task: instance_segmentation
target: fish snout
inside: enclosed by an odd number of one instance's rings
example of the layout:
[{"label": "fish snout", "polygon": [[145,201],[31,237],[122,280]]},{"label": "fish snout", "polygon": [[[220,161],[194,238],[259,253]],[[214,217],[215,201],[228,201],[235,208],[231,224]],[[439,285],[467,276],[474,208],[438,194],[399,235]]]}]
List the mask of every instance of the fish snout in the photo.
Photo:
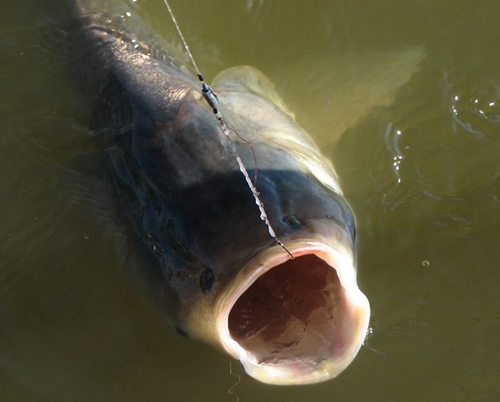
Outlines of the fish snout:
[{"label": "fish snout", "polygon": [[321,382],[336,376],[348,366],[357,354],[366,336],[369,321],[370,309],[368,300],[357,286],[352,250],[348,246],[335,249],[317,240],[297,240],[286,244],[295,258],[291,259],[278,248],[271,249],[252,260],[235,278],[231,290],[225,297],[215,321],[222,346],[229,354],[241,361],[247,373],[262,382],[279,385],[307,384]]}]

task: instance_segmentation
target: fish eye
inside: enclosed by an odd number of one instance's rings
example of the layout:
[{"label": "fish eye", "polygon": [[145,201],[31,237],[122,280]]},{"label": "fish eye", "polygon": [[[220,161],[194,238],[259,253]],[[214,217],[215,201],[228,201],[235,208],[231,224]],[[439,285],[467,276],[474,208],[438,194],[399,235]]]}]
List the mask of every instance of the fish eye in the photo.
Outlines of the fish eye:
[{"label": "fish eye", "polygon": [[300,220],[295,217],[296,216],[292,214],[290,215],[284,216],[281,220],[284,224],[293,229],[298,229],[303,226],[303,224]]},{"label": "fish eye", "polygon": [[213,272],[210,268],[207,268],[201,273],[200,278],[200,286],[203,291],[205,293],[210,291],[213,287],[215,278]]}]

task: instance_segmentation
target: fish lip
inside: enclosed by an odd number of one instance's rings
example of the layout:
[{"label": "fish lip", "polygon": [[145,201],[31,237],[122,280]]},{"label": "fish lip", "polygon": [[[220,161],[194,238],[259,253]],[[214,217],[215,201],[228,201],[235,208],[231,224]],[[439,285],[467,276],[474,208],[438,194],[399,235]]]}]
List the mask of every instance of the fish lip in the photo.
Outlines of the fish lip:
[{"label": "fish lip", "polygon": [[318,383],[335,377],[343,371],[352,361],[361,347],[367,333],[370,314],[370,308],[368,300],[357,286],[352,249],[348,247],[333,247],[315,238],[308,240],[304,239],[287,242],[287,247],[295,258],[306,255],[314,255],[324,261],[336,271],[347,302],[342,312],[347,318],[342,330],[349,334],[349,339],[345,339],[345,344],[334,357],[313,363],[302,360],[296,361],[284,361],[279,364],[271,363],[260,363],[255,355],[241,346],[231,335],[229,328],[229,315],[238,298],[254,284],[256,280],[273,268],[291,259],[279,246],[266,250],[248,262],[236,277],[221,303],[219,311],[223,313],[216,317],[216,324],[220,344],[227,353],[240,361],[249,375],[262,382],[277,385],[294,385]]}]

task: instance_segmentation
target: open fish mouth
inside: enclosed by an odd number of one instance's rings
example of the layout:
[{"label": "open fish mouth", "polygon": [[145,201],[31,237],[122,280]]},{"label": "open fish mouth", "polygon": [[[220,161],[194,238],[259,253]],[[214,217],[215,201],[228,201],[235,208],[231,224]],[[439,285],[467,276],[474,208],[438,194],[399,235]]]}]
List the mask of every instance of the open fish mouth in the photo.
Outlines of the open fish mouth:
[{"label": "open fish mouth", "polygon": [[357,285],[352,256],[335,250],[321,243],[303,241],[301,245],[292,243],[290,250],[295,258],[291,259],[279,250],[273,249],[256,257],[240,272],[222,303],[217,323],[220,340],[224,349],[231,355],[240,360],[249,375],[265,383],[280,385],[307,384],[320,382],[335,377],[347,367],[357,354],[366,336],[370,312],[369,302]]}]

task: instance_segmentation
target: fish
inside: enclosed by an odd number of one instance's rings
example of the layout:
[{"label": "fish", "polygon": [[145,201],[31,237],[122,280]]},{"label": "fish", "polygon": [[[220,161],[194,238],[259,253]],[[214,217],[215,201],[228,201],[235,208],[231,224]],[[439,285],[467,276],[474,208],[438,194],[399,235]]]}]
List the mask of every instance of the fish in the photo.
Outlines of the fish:
[{"label": "fish", "polygon": [[204,342],[240,361],[248,375],[264,383],[279,385],[294,385],[318,383],[336,377],[354,360],[366,337],[370,316],[370,303],[357,284],[355,214],[344,196],[331,161],[325,157],[307,132],[299,126],[269,79],[257,69],[249,66],[232,67],[220,72],[210,84],[219,99],[218,107],[230,134],[230,139],[247,169],[266,211],[269,221],[286,250],[269,233],[250,189],[241,172],[227,137],[209,104],[205,101],[196,75],[180,64],[169,48],[161,48],[162,40],[146,35],[147,40],[138,39],[124,22],[123,16],[115,16],[95,7],[95,2],[73,1],[74,19],[69,30],[72,43],[71,58],[82,93],[93,105],[88,117],[89,126],[105,144],[106,168],[125,219],[132,229],[131,235],[147,255],[140,268],[152,298],[161,312],[179,333]]}]

